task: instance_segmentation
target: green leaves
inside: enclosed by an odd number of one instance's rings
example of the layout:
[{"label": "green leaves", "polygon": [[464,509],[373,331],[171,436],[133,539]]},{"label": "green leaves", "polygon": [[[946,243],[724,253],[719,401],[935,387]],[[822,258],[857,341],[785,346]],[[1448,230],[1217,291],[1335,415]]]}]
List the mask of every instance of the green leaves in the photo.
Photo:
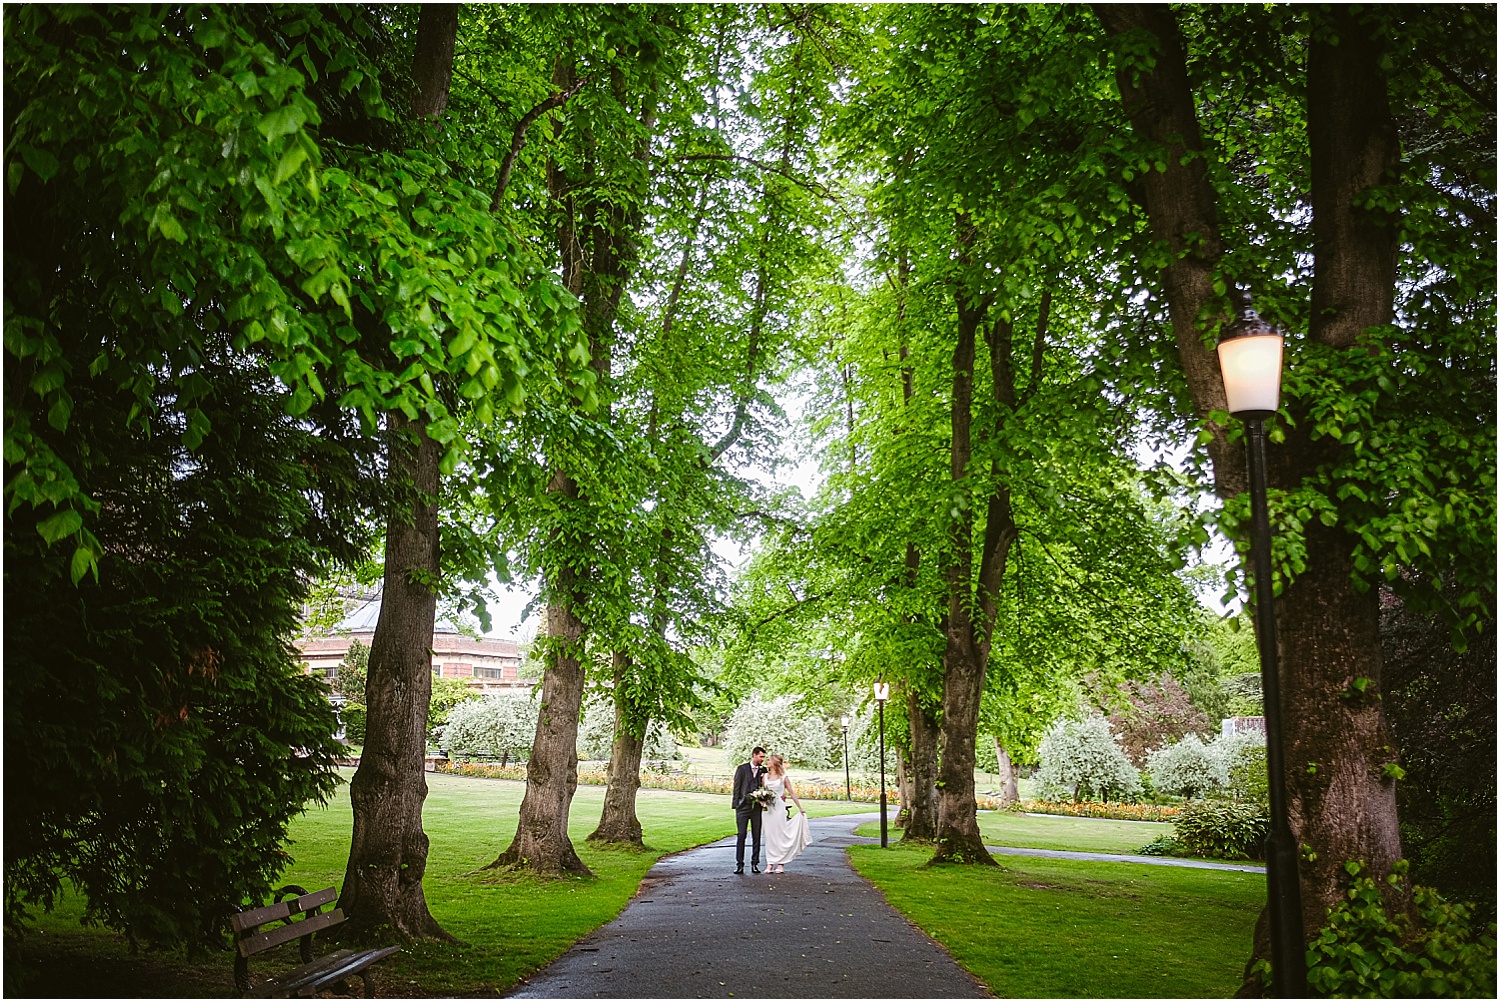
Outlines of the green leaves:
[{"label": "green leaves", "polygon": [[299,131],[308,119],[306,111],[295,103],[278,108],[262,117],[257,124],[258,131],[269,141]]}]

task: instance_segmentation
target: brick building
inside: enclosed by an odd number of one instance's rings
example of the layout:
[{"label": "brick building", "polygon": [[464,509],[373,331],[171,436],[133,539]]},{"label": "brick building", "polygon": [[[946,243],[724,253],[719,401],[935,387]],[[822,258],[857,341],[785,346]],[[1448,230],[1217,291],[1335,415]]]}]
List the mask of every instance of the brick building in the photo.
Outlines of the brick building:
[{"label": "brick building", "polygon": [[[528,692],[536,681],[519,678],[520,652],[514,641],[467,636],[447,621],[439,620],[435,627],[432,643],[433,670],[434,676],[463,679],[473,688],[486,692]],[[297,640],[295,646],[306,671],[332,680],[352,641],[357,640],[368,647],[372,641],[381,603],[377,597],[366,602],[347,616],[334,628],[333,635],[319,638],[305,637]]]}]

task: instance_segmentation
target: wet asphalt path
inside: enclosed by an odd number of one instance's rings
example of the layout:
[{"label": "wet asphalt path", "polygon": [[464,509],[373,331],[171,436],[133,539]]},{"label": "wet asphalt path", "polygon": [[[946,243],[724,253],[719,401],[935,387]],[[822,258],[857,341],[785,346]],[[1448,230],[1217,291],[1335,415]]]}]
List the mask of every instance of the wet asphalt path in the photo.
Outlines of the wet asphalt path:
[{"label": "wet asphalt path", "polygon": [[617,919],[582,939],[554,963],[519,985],[510,998],[989,998],[988,992],[932,940],[911,925],[850,867],[844,848],[869,841],[852,835],[858,824],[878,819],[877,813],[809,819],[813,843],[781,875],[735,875],[733,837],[662,859],[646,875],[638,894]]}]

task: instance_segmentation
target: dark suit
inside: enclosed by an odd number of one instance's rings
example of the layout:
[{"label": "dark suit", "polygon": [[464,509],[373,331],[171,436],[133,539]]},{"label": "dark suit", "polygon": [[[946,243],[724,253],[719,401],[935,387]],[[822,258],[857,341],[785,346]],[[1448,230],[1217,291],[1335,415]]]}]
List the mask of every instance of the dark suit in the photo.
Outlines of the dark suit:
[{"label": "dark suit", "polygon": [[761,846],[763,825],[763,808],[749,797],[750,792],[759,787],[766,770],[764,766],[755,766],[747,762],[740,765],[735,772],[731,805],[736,812],[737,828],[736,858],[737,868],[743,869],[747,826],[753,835],[751,860],[752,866],[758,866]]}]

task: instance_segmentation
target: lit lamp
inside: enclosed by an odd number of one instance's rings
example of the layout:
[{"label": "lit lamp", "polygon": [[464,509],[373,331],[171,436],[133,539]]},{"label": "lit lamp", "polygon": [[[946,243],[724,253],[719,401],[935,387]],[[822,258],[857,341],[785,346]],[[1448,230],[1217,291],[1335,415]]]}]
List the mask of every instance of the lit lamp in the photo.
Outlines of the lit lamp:
[{"label": "lit lamp", "polygon": [[1298,870],[1298,846],[1289,827],[1283,750],[1282,721],[1267,494],[1264,420],[1278,411],[1283,347],[1283,332],[1263,321],[1252,307],[1248,291],[1243,291],[1237,318],[1221,332],[1218,353],[1229,412],[1245,422],[1252,511],[1252,564],[1255,578],[1257,643],[1259,648],[1267,742],[1268,789],[1271,819],[1266,843],[1273,995],[1284,998],[1307,997],[1305,947]]},{"label": "lit lamp", "polygon": [[841,719],[843,732],[844,752],[844,757],[846,776],[846,801],[852,801],[852,790],[850,778],[850,767],[848,745],[848,732],[850,719],[848,715],[844,715]]},{"label": "lit lamp", "polygon": [[885,763],[884,706],[890,695],[890,684],[878,680],[874,685],[874,696],[877,703],[879,715],[880,792],[880,820],[881,844],[883,848],[888,847],[887,797]]}]

